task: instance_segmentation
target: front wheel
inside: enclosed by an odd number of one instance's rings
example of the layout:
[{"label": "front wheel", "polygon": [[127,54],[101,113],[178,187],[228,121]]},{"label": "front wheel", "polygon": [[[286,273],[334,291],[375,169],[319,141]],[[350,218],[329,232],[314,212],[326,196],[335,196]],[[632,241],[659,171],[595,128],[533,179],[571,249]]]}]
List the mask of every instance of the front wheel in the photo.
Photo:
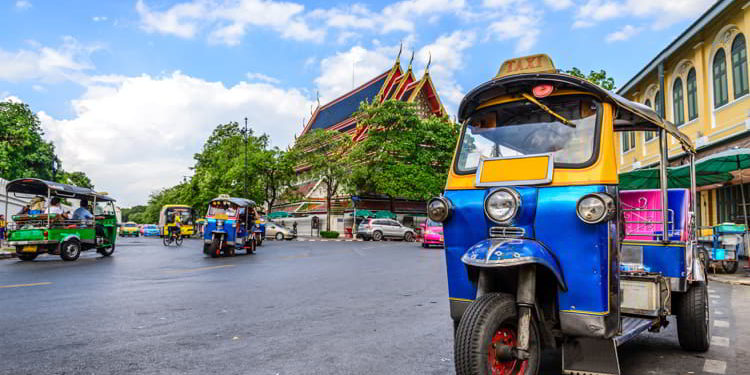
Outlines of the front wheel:
[{"label": "front wheel", "polygon": [[677,330],[679,342],[682,348],[689,351],[704,352],[709,349],[711,336],[710,327],[710,318],[707,288],[705,282],[699,282],[691,285],[686,293],[681,296],[677,309]]},{"label": "front wheel", "polygon": [[175,243],[177,246],[181,246],[183,242],[183,239],[181,235],[178,235],[175,239]]},{"label": "front wheel", "polygon": [[103,257],[108,257],[112,255],[115,250],[115,247],[114,243],[109,247],[103,248],[98,251]]},{"label": "front wheel", "polygon": [[489,293],[472,302],[463,315],[456,331],[454,352],[457,375],[520,375],[524,374],[535,375],[539,371],[541,349],[538,331],[535,320],[531,319],[529,346],[529,356],[528,360],[510,359],[502,360],[496,357],[498,350],[516,346],[518,336],[517,325],[518,321],[515,300],[511,294]]},{"label": "front wheel", "polygon": [[382,240],[383,236],[382,232],[378,231],[374,231],[372,235],[372,239],[375,241],[379,241]]},{"label": "front wheel", "polygon": [[738,268],[739,262],[735,261],[722,261],[722,268],[724,272],[728,274],[735,274]]},{"label": "front wheel", "polygon": [[163,237],[163,242],[164,246],[169,246],[170,244],[172,239],[171,236],[167,235]]},{"label": "front wheel", "polygon": [[414,241],[414,237],[413,233],[409,232],[406,232],[404,236],[404,241],[407,242],[412,242]]}]

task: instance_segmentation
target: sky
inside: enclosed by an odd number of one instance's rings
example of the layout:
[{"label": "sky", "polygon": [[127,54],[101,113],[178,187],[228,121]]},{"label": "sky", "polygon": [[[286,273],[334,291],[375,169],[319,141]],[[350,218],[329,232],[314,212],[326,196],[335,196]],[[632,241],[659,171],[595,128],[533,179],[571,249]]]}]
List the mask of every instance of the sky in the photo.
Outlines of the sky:
[{"label": "sky", "polygon": [[417,0],[386,1],[290,0],[122,0],[114,1],[0,0],[0,99],[26,102],[41,120],[46,139],[54,141],[64,169],[85,171],[99,190],[109,192],[124,207],[145,203],[150,193],[175,184],[191,174],[192,159],[216,125],[233,121],[243,124],[245,116],[254,132],[270,134],[273,145],[283,148],[291,144],[316,104],[317,95],[324,104],[392,67],[402,44],[401,64],[407,66],[412,54],[418,78],[431,55],[430,73],[448,113],[454,114],[465,92],[491,78],[505,59],[546,52],[560,69],[579,68],[584,72],[603,69],[622,86],[712,4],[714,0]]}]

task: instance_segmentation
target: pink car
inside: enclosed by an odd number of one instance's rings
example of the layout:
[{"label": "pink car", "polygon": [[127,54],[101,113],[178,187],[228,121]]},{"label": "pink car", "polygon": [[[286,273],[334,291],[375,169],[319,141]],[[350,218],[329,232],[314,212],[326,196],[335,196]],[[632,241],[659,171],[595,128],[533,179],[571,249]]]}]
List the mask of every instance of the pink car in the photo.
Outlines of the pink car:
[{"label": "pink car", "polygon": [[438,245],[442,247],[444,244],[443,228],[442,223],[436,222],[428,219],[425,223],[421,225],[422,231],[422,239],[423,237],[422,247],[426,248],[432,245]]}]

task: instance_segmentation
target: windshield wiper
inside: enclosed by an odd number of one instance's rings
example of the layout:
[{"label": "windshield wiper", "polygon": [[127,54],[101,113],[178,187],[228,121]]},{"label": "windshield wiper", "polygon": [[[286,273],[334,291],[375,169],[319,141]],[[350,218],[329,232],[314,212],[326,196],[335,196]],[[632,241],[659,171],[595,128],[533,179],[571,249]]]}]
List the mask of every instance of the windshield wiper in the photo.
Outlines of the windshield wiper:
[{"label": "windshield wiper", "polygon": [[532,96],[526,93],[520,93],[524,98],[533,103],[565,125],[570,126],[568,127],[576,128],[576,124],[572,122],[564,117],[558,114]]}]

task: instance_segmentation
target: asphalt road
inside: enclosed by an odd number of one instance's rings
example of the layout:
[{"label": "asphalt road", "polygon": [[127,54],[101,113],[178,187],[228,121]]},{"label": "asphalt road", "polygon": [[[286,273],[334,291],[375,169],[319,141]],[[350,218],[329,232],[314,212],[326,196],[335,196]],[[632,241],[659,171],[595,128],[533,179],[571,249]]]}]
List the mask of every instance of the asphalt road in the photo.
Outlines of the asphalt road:
[{"label": "asphalt road", "polygon": [[[87,251],[77,262],[64,262],[53,256],[43,256],[32,262],[0,260],[0,374],[287,374],[453,374],[452,327],[448,314],[447,287],[442,249],[422,249],[418,244],[393,242],[265,242],[255,255],[213,259],[202,256],[200,241],[188,241],[180,248],[162,246],[158,239],[120,239],[115,255],[108,259]],[[725,374],[750,373],[743,360],[748,357],[750,324],[744,322],[741,314],[750,312],[750,288],[711,283],[715,317],[722,322],[713,333],[723,339],[708,352],[698,355],[680,351],[673,324],[666,334],[647,334],[620,348],[619,354],[624,374],[701,374],[708,363],[713,371],[723,363]],[[545,374],[559,373],[559,352],[545,354]]]}]

